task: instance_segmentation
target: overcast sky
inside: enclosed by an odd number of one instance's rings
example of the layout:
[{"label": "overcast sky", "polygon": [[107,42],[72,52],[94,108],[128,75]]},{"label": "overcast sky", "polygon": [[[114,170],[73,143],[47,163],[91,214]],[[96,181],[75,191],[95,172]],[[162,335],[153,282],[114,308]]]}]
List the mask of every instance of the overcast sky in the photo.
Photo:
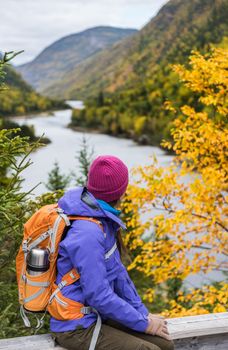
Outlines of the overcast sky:
[{"label": "overcast sky", "polygon": [[76,33],[89,28],[100,25],[108,25],[120,27],[135,28],[140,29],[152,18],[167,0],[0,0],[0,9],[1,13],[0,28],[0,51],[20,50],[24,49],[26,51],[12,62],[17,65],[31,60],[47,46],[60,38],[69,34]]}]

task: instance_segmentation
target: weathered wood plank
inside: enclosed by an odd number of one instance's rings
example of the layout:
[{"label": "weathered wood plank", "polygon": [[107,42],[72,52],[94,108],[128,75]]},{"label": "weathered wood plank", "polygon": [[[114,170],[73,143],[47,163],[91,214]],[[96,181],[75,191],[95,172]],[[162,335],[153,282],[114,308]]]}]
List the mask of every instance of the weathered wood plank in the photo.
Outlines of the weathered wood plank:
[{"label": "weathered wood plank", "polygon": [[[219,313],[217,314],[212,314],[169,319],[168,322],[168,327],[171,335],[175,342],[175,350],[224,350],[228,349],[228,313]],[[40,335],[21,337],[0,340],[0,350],[31,350],[29,349],[38,350],[49,350],[53,349],[60,350],[64,350],[60,346],[55,346],[50,334],[46,334],[44,335]]]},{"label": "weathered wood plank", "polygon": [[222,334],[228,332],[228,313],[217,313],[213,314],[209,314],[196,316],[190,316],[186,317],[169,319],[168,322],[168,328],[171,335],[173,339],[177,339],[188,338],[197,336],[201,336],[213,334]]},{"label": "weathered wood plank", "polygon": [[[3,350],[39,350],[64,350],[63,348],[58,346],[54,347],[54,343],[49,334],[46,335],[34,336],[0,340],[0,349]],[[226,334],[205,336],[203,337],[197,337],[182,339],[177,339],[173,342],[175,342],[175,350],[224,350],[228,349],[228,333]]]},{"label": "weathered wood plank", "polygon": [[59,350],[64,348],[58,347],[54,347],[54,343],[52,339],[50,334],[46,334],[44,335],[38,335],[22,337],[13,338],[0,340],[0,349],[3,350],[33,350],[42,350],[57,349]]}]

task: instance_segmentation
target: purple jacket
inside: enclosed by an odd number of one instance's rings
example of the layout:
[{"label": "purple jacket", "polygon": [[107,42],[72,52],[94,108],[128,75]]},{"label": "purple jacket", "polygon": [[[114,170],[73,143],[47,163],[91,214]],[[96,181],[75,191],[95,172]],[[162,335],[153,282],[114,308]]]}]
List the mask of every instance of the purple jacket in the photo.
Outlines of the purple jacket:
[{"label": "purple jacket", "polygon": [[[86,188],[78,187],[67,192],[59,201],[59,205],[67,215],[72,215],[85,216],[99,218],[103,226],[106,237],[100,227],[93,222],[80,220],[74,221],[69,230],[65,239],[60,243],[58,260],[57,261],[57,285],[61,280],[62,276],[74,267],[77,269],[80,275],[80,279],[73,284],[62,289],[63,295],[71,299],[96,309],[101,316],[102,320],[108,319],[112,319],[136,331],[144,332],[148,325],[147,317],[148,311],[142,302],[136,290],[134,285],[121,261],[117,248],[108,260],[105,260],[105,254],[111,249],[115,242],[116,238],[116,233],[119,227],[125,228],[123,222],[115,215],[101,208],[93,195],[88,192]],[[79,326],[86,328],[96,321],[97,316],[94,312],[77,320],[61,321],[51,318],[50,325],[51,331],[56,332],[62,332],[74,330]]]}]

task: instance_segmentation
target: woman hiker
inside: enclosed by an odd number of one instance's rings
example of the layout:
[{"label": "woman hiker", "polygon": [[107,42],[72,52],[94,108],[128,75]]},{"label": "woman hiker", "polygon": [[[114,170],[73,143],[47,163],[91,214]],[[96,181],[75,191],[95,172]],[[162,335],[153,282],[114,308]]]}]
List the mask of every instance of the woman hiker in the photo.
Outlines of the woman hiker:
[{"label": "woman hiker", "polygon": [[50,327],[54,338],[59,345],[67,349],[78,350],[170,350],[175,348],[167,330],[167,322],[161,317],[149,313],[139,296],[134,285],[121,261],[120,254],[121,241],[119,229],[125,227],[119,216],[120,212],[117,208],[128,186],[128,170],[125,164],[115,156],[100,156],[91,165],[88,176],[87,187],[80,187],[67,191],[59,201],[59,205],[67,215],[71,215],[91,218],[91,220],[77,220],[73,222],[66,236],[60,244],[57,265],[57,284],[61,281],[62,276],[72,268],[76,268],[80,276],[76,282],[61,289],[62,295],[66,298],[82,303],[85,307],[85,313],[83,317],[69,320],[58,320],[52,317],[50,323]]}]

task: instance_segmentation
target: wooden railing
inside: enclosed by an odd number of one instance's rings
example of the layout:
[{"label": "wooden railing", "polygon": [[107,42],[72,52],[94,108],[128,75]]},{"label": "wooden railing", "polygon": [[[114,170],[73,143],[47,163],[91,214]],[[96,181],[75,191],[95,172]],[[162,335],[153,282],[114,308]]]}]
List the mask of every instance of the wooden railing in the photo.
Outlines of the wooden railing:
[{"label": "wooden railing", "polygon": [[[207,314],[205,315],[176,318],[168,319],[168,327],[173,340],[174,340],[176,350],[228,350],[228,312],[226,313]],[[0,339],[0,350],[49,350],[54,348],[57,350],[64,350],[60,346],[55,346],[50,334],[43,335],[38,335],[5,339]]]}]

